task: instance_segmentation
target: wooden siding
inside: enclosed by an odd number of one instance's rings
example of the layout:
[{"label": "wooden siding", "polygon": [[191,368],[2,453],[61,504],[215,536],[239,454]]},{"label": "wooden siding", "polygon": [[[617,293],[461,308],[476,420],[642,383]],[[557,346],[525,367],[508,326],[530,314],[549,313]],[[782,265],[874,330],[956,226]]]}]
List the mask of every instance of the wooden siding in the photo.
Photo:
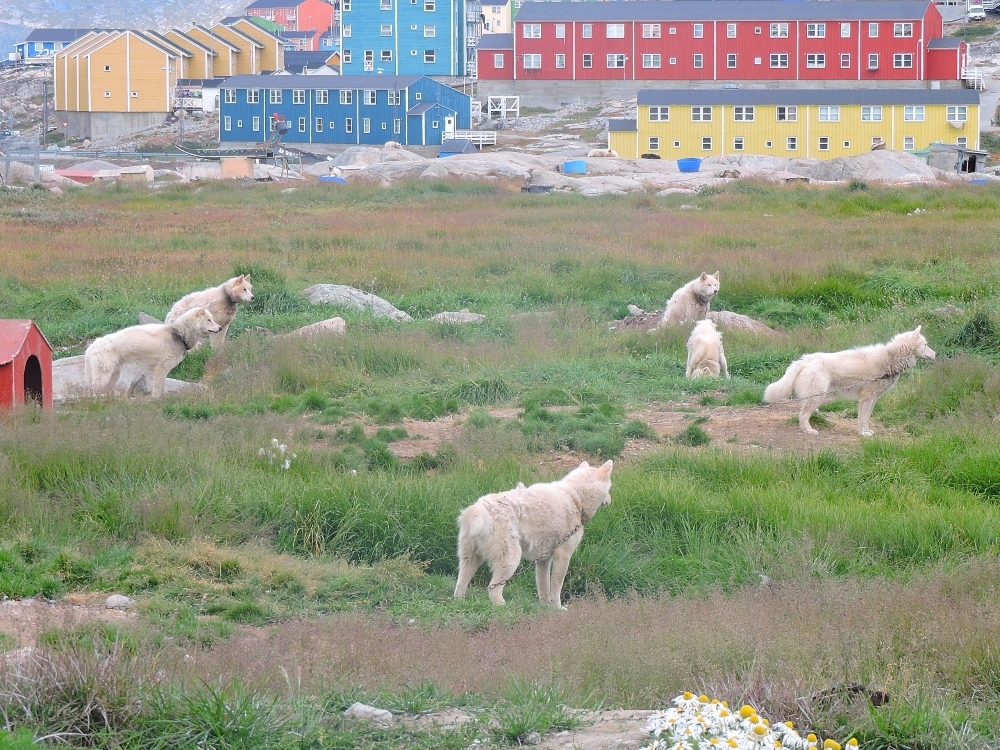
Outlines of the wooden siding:
[{"label": "wooden siding", "polygon": [[[477,54],[477,75],[478,79],[506,80],[512,77],[514,54],[512,49],[478,49]],[[501,68],[496,68],[494,55],[500,55],[504,61]]]},{"label": "wooden siding", "polygon": [[282,40],[251,21],[247,19],[240,19],[232,24],[233,28],[255,39],[264,45],[264,49],[260,51],[261,71],[276,71],[284,69],[284,46]]},{"label": "wooden siding", "polygon": [[194,78],[203,78],[207,79],[215,77],[214,70],[214,56],[202,47],[193,43],[178,31],[173,29],[163,33],[163,35],[178,46],[190,52],[193,56],[186,67],[187,77]]},{"label": "wooden siding", "polygon": [[255,39],[247,40],[244,35],[220,23],[209,28],[211,32],[239,47],[240,51],[235,54],[235,62],[236,74],[254,75],[261,73],[259,42]]},{"label": "wooden siding", "polygon": [[184,33],[215,52],[213,67],[214,77],[228,77],[236,74],[236,54],[231,45],[224,43],[197,27],[192,27]]}]

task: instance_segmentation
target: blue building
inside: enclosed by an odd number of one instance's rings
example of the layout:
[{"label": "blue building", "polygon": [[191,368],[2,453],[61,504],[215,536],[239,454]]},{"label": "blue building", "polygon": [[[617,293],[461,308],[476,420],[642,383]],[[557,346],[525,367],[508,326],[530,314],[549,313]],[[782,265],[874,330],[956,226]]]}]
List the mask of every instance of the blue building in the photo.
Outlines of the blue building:
[{"label": "blue building", "polygon": [[71,29],[39,28],[31,31],[25,41],[15,45],[15,51],[19,60],[26,61],[45,59],[51,60],[56,53],[79,38],[91,32],[93,29]]},{"label": "blue building", "polygon": [[480,0],[339,0],[342,70],[344,74],[382,73],[396,75],[475,76],[475,49],[483,29],[482,6]]},{"label": "blue building", "polygon": [[389,141],[397,141],[404,145],[441,145],[443,132],[471,128],[471,97],[425,76],[357,75],[336,76],[324,75],[237,75],[224,81],[220,99],[220,142],[264,142],[270,135],[276,114],[289,125],[282,142],[293,143],[362,144],[381,145]]}]

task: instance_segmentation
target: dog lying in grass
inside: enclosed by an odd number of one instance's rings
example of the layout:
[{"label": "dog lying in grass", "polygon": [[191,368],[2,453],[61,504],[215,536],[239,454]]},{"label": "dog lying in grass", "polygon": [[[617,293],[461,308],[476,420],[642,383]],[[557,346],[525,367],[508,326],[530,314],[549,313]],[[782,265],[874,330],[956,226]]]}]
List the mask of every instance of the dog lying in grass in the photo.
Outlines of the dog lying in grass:
[{"label": "dog lying in grass", "polygon": [[162,395],[167,374],[194,348],[208,336],[222,330],[206,307],[196,307],[180,316],[171,323],[157,323],[132,326],[96,339],[85,351],[85,375],[89,387],[98,393],[106,395],[115,387],[125,364],[135,363],[151,380],[151,395],[158,398]]},{"label": "dog lying in grass", "polygon": [[175,303],[165,319],[165,323],[172,323],[189,310],[199,306],[207,307],[214,319],[221,327],[220,331],[209,337],[214,350],[222,350],[229,327],[236,316],[238,303],[254,301],[250,275],[242,275],[230,279],[219,286],[188,294]]},{"label": "dog lying in grass", "polygon": [[687,342],[688,357],[686,371],[686,378],[693,379],[704,376],[711,377],[730,377],[720,334],[712,320],[706,319],[698,322],[695,326]]},{"label": "dog lying in grass", "polygon": [[614,463],[610,460],[598,468],[592,467],[585,461],[558,481],[525,486],[520,483],[513,490],[484,496],[459,515],[458,555],[460,568],[455,593],[456,598],[464,598],[470,581],[483,562],[489,563],[492,574],[488,595],[495,606],[504,604],[503,587],[514,574],[522,559],[535,562],[537,591],[540,601],[561,608],[561,590],[571,557],[582,539],[584,525],[590,521],[600,507],[610,504],[611,473]]},{"label": "dog lying in grass", "polygon": [[858,431],[861,436],[871,436],[870,417],[877,399],[894,386],[902,373],[915,365],[918,359],[935,360],[936,354],[928,345],[919,325],[915,330],[898,334],[888,343],[861,347],[833,353],[809,353],[791,364],[782,378],[768,386],[764,394],[764,402],[771,403],[788,399],[793,395],[802,399],[798,422],[803,432],[814,435],[819,433],[809,425],[810,416],[824,403],[839,398],[850,398],[858,401]]}]

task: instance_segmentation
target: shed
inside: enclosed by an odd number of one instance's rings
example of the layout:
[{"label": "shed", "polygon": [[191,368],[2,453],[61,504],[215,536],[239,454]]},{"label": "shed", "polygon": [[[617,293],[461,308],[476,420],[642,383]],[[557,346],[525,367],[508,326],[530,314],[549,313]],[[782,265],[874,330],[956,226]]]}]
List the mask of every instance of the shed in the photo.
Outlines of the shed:
[{"label": "shed", "polygon": [[52,408],[52,348],[38,327],[32,320],[0,320],[0,409],[11,408],[18,404],[34,401],[47,410]]},{"label": "shed", "polygon": [[919,153],[931,167],[935,167],[943,170],[964,173],[983,172],[986,160],[989,156],[989,152],[933,141],[925,151]]},{"label": "shed", "polygon": [[477,153],[477,149],[471,140],[467,139],[445,139],[439,149],[439,158],[451,156],[458,154],[472,154]]}]

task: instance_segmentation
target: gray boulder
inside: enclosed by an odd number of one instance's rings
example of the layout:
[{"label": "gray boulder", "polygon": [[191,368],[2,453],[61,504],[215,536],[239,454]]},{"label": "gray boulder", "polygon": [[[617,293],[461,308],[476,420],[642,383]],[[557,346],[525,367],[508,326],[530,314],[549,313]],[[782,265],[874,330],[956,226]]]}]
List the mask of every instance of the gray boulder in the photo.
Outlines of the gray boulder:
[{"label": "gray boulder", "polygon": [[358,721],[372,724],[381,728],[392,728],[394,721],[391,712],[358,702],[356,702],[345,711],[344,717]]},{"label": "gray boulder", "polygon": [[351,308],[369,312],[374,317],[388,318],[401,322],[412,322],[412,317],[378,296],[345,285],[327,284],[316,284],[302,291],[312,304],[324,304]]},{"label": "gray boulder", "polygon": [[457,324],[475,323],[485,320],[485,315],[470,312],[466,307],[457,312],[445,312],[439,313],[431,317],[430,320],[440,323]]}]

